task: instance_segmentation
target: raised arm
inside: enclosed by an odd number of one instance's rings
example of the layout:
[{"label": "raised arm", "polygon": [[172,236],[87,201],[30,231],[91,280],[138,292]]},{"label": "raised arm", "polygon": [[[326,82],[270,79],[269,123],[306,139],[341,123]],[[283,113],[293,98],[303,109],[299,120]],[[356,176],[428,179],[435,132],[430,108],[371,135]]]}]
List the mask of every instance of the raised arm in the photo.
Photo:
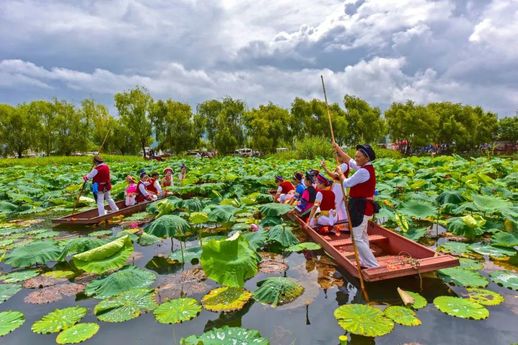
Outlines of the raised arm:
[{"label": "raised arm", "polygon": [[350,163],[349,162],[352,158],[344,151],[342,149],[335,141],[332,145],[333,145],[333,149],[335,150],[339,157],[341,157],[346,163]]}]

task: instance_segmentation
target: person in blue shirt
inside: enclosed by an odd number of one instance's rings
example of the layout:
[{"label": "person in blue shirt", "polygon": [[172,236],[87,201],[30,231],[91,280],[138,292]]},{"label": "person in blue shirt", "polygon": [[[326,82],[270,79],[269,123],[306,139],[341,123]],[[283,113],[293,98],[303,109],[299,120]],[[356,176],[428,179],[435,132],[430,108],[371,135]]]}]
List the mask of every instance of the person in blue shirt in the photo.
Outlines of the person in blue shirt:
[{"label": "person in blue shirt", "polygon": [[293,177],[294,183],[296,186],[295,191],[295,195],[292,202],[299,201],[306,187],[304,183],[304,178],[302,173],[298,172],[296,172]]}]

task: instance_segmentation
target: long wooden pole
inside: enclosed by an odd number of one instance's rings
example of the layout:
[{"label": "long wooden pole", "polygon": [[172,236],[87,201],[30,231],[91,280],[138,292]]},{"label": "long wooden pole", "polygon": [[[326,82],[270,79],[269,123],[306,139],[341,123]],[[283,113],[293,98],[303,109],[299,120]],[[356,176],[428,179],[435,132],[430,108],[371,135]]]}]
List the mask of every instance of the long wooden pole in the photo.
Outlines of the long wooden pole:
[{"label": "long wooden pole", "polygon": [[[87,182],[88,181],[84,181],[77,197],[74,203],[73,212],[71,213],[75,213],[75,211],[79,202],[81,196],[83,192]],[[99,149],[97,154],[100,154],[102,149],[103,148],[108,136],[110,132],[110,129],[108,129],[108,132],[107,132]],[[94,168],[95,164],[95,162],[93,165]]]},{"label": "long wooden pole", "polygon": [[[346,192],[342,182],[340,182],[341,189],[343,197],[343,200],[348,220],[347,223],[351,238],[352,242],[355,259],[356,264],[361,287],[362,293],[366,301],[369,302],[369,298],[366,290],[363,278],[360,262],[359,255],[354,236],[352,227],[350,214],[348,206],[348,202]],[[325,100],[330,130],[331,133],[332,143],[335,144],[335,140],[333,127],[327,97],[323,76],[321,75],[322,86]],[[335,155],[336,160],[338,165],[340,163],[338,158],[339,157]]]}]

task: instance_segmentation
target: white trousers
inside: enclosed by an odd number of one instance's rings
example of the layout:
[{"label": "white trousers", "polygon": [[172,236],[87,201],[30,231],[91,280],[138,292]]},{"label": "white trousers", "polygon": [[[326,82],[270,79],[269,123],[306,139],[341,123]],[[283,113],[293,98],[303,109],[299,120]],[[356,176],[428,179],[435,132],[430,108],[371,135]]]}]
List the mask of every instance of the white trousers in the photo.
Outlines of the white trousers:
[{"label": "white trousers", "polygon": [[315,216],[311,221],[310,226],[314,226],[317,224],[321,226],[332,226],[337,223],[337,218],[336,214],[334,210],[330,210],[329,215],[320,215],[320,216],[315,218]]},{"label": "white trousers", "polygon": [[360,259],[360,265],[367,268],[378,267],[379,265],[369,246],[368,234],[367,232],[368,226],[368,222],[373,216],[364,216],[362,223],[358,226],[352,229],[355,242],[358,252]]},{"label": "white trousers", "polygon": [[108,203],[112,212],[117,211],[119,210],[111,196],[110,191],[106,191],[108,192],[98,192],[97,195],[97,204],[99,216],[102,216],[106,214],[106,211],[104,205],[104,200],[108,201]]},{"label": "white trousers", "polygon": [[126,196],[125,199],[125,205],[128,206],[132,206],[136,204],[136,196],[134,195],[130,195],[132,196]]},{"label": "white trousers", "polygon": [[335,204],[337,217],[337,221],[347,221],[347,215],[344,202],[342,201],[344,200],[340,200],[340,202]]}]

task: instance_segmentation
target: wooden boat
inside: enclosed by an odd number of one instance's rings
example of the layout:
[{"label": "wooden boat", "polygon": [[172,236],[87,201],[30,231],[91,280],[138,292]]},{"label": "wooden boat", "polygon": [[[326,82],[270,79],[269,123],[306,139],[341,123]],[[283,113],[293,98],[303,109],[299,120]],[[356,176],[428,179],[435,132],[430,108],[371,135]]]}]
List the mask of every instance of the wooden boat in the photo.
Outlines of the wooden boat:
[{"label": "wooden boat", "polygon": [[[365,281],[372,282],[413,275],[459,265],[458,259],[450,255],[442,254],[404,237],[371,221],[368,226],[368,234],[370,247],[377,259],[380,266],[375,268],[362,269],[362,274]],[[324,250],[334,259],[337,264],[349,272],[352,276],[359,278],[355,260],[353,247],[347,223],[343,223],[335,225],[336,234],[321,234],[307,224],[294,212],[289,212],[288,217],[299,224],[306,234],[315,242],[321,245]]]},{"label": "wooden boat", "polygon": [[[148,205],[155,201],[147,201],[131,206],[125,206],[124,200],[116,202],[116,204],[120,211],[110,212],[103,216],[99,216],[97,207],[84,211],[77,213],[71,214],[60,218],[52,219],[52,223],[56,225],[64,224],[71,225],[91,225],[98,224],[102,222],[121,215],[127,216],[140,211],[144,210]],[[106,208],[109,209],[109,206]]]}]

